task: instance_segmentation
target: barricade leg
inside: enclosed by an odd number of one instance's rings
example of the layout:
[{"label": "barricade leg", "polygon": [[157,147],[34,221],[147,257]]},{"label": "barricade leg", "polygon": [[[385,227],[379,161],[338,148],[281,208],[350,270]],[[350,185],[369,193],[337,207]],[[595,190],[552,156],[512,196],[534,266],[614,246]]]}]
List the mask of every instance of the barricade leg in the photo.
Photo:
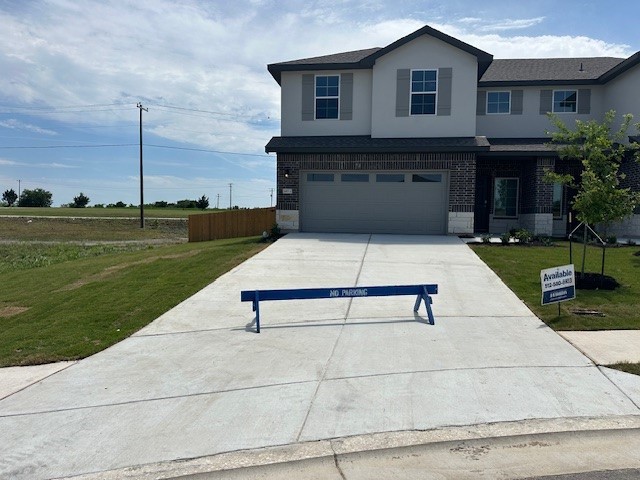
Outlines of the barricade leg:
[{"label": "barricade leg", "polygon": [[423,285],[423,292],[418,295],[415,302],[414,307],[414,312],[418,312],[420,305],[421,301],[425,300],[424,301],[430,326],[435,324],[435,322],[431,307],[432,300],[429,294],[428,295],[427,287]]},{"label": "barricade leg", "polygon": [[436,323],[435,322],[431,307],[432,300],[430,296],[427,291],[427,287],[423,287],[423,289],[424,293],[423,293],[425,305],[430,325],[434,325]]},{"label": "barricade leg", "polygon": [[254,309],[256,313],[256,332],[260,334],[260,320],[259,299],[259,293],[257,290],[255,293],[255,298],[253,303]]}]

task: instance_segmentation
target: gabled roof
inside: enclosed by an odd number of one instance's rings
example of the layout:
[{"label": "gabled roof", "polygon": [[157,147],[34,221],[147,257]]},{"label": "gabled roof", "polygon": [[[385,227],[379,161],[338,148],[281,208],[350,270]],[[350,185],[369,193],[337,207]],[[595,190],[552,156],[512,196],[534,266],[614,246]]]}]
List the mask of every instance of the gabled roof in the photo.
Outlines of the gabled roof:
[{"label": "gabled roof", "polygon": [[398,48],[423,35],[429,35],[477,57],[479,65],[479,76],[485,71],[493,59],[492,55],[435,29],[425,26],[420,29],[398,40],[383,48],[374,48],[347,52],[323,56],[277,63],[268,65],[268,70],[279,84],[281,83],[281,72],[286,71],[331,70],[358,69],[371,69],[378,58],[389,53]]},{"label": "gabled roof", "polygon": [[373,48],[270,64],[268,70],[280,85],[282,71],[295,71],[371,69],[378,58],[423,35],[430,35],[478,58],[479,87],[502,86],[604,84],[632,68],[640,64],[640,51],[626,59],[610,57],[526,59],[500,59],[494,60],[492,55],[428,26],[423,27],[383,48]]},{"label": "gabled roof", "polygon": [[601,77],[614,68],[625,62],[624,58],[604,57],[591,57],[587,58],[557,58],[535,59],[495,59],[479,80],[480,87],[518,85],[532,85],[587,84],[600,83]]},{"label": "gabled roof", "polygon": [[639,64],[640,64],[640,51],[634,54],[622,62],[617,65],[607,72],[599,79],[601,83],[605,83]]}]

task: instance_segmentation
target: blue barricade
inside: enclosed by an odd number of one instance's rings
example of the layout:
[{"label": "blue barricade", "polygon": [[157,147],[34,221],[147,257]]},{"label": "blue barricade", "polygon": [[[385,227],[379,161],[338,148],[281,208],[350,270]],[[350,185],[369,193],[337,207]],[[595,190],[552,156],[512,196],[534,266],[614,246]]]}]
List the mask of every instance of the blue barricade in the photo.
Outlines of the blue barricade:
[{"label": "blue barricade", "polygon": [[431,307],[432,300],[430,295],[439,293],[437,284],[421,284],[419,285],[381,286],[330,288],[289,289],[271,290],[251,290],[241,291],[241,302],[247,302],[251,301],[253,305],[253,310],[256,314],[256,331],[260,334],[260,320],[259,301],[334,298],[345,298],[381,296],[413,295],[417,296],[414,306],[414,312],[418,311],[421,302],[424,301],[430,325],[435,323]]}]

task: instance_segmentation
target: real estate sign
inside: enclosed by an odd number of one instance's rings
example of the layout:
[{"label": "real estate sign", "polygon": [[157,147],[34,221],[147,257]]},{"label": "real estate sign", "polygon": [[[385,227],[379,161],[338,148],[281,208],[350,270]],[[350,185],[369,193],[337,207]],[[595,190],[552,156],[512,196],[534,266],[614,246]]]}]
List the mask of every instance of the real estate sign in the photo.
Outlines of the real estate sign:
[{"label": "real estate sign", "polygon": [[574,264],[541,270],[540,274],[542,291],[542,305],[545,305],[570,300],[575,298],[575,279]]}]

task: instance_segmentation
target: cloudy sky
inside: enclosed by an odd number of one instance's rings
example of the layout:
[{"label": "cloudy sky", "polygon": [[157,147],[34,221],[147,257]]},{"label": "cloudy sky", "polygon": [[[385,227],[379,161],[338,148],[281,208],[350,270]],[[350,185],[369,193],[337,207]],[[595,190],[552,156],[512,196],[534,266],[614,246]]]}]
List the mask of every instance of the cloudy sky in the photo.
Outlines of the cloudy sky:
[{"label": "cloudy sky", "polygon": [[42,187],[53,193],[54,206],[70,202],[82,190],[94,203],[139,203],[139,101],[148,111],[143,112],[145,202],[170,201],[208,196],[212,205],[229,206],[229,183],[234,206],[269,206],[275,182],[275,156],[263,153],[266,142],[279,132],[280,107],[278,86],[266,69],[266,64],[351,50],[383,46],[427,24],[501,58],[588,56],[627,57],[640,49],[637,20],[640,16],[640,1],[616,0],[614,9],[607,0],[484,0],[392,1],[380,0],[170,0],[0,0],[0,191]]}]

